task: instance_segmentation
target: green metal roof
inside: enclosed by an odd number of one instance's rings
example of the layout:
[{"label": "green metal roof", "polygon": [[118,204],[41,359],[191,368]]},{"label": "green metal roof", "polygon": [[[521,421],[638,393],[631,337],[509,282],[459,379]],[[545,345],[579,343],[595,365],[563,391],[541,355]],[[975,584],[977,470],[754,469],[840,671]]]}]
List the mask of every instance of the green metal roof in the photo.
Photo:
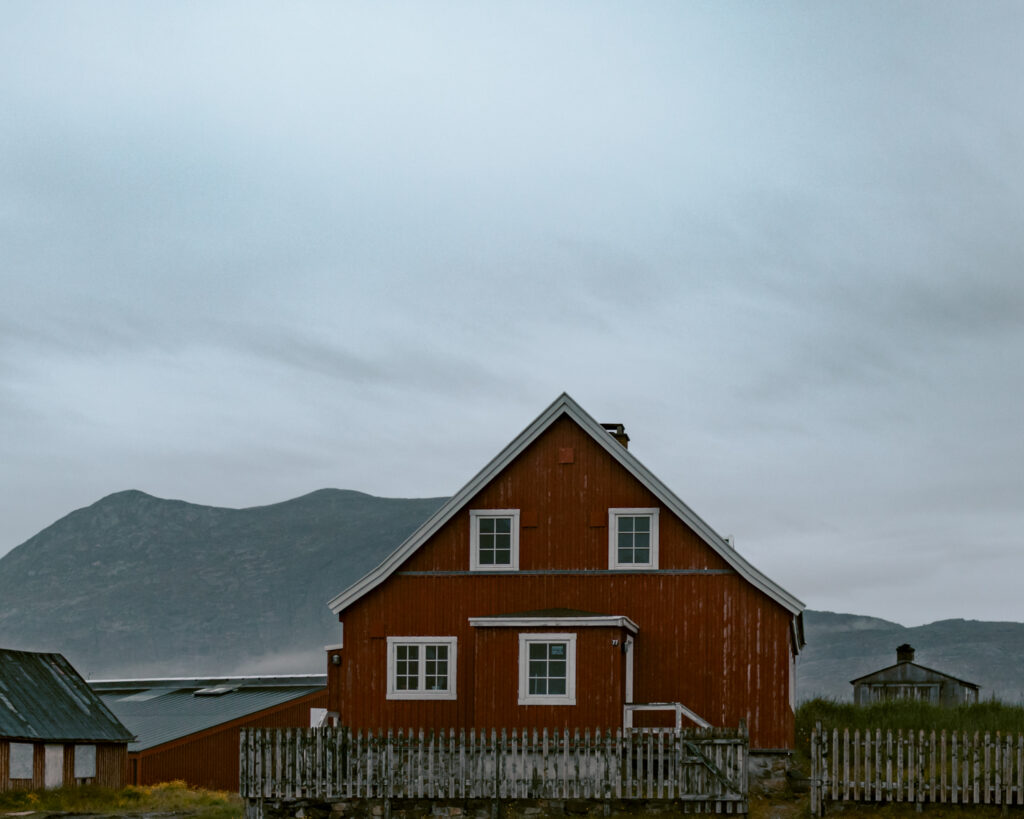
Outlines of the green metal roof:
[{"label": "green metal roof", "polygon": [[0,649],[0,737],[7,739],[53,741],[127,742],[134,738],[62,655],[54,653],[40,653]]}]

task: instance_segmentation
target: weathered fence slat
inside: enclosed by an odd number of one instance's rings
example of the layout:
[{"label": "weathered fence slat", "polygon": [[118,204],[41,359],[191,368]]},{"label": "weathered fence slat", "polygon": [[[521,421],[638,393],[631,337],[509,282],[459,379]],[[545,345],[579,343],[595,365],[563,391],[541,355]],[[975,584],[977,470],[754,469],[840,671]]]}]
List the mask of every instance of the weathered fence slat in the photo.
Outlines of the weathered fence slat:
[{"label": "weathered fence slat", "polygon": [[833,728],[825,731],[819,722],[811,735],[811,809],[813,815],[823,815],[827,802],[847,801],[870,802],[912,802],[920,808],[923,804],[998,805],[1005,811],[1010,805],[1024,805],[1024,734],[998,731],[977,732],[913,729],[869,729],[865,731]]},{"label": "weathered fence slat", "polygon": [[691,803],[695,812],[745,813],[747,796],[746,750],[748,741],[746,731],[646,729],[534,731],[472,729],[437,733],[402,729],[377,732],[329,727],[303,729],[244,729],[239,736],[239,793],[248,800],[276,799],[299,800],[422,798],[559,799],[678,799]]}]

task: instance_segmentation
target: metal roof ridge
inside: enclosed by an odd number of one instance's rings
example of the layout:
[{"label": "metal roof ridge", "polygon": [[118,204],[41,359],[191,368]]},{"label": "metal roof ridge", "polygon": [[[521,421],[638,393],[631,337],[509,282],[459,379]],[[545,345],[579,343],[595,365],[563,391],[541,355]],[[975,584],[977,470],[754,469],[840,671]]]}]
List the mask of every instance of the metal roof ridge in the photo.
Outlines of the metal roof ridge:
[{"label": "metal roof ridge", "polygon": [[86,681],[90,685],[105,684],[131,685],[135,687],[157,687],[165,683],[184,684],[179,687],[192,687],[188,685],[212,685],[220,683],[247,681],[267,681],[280,683],[291,680],[302,681],[326,680],[327,675],[323,673],[312,673],[308,674],[284,675],[261,675],[249,676],[243,675],[229,676],[193,677],[167,677],[90,679]]}]

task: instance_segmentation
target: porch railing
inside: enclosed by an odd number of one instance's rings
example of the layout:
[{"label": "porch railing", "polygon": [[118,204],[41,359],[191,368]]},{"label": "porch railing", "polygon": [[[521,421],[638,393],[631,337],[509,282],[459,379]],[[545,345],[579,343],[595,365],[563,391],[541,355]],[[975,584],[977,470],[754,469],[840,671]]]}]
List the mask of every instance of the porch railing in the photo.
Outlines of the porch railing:
[{"label": "porch railing", "polygon": [[481,731],[430,733],[422,731],[355,732],[341,728],[285,729],[242,729],[240,743],[240,794],[248,800],[337,800],[371,798],[496,799],[568,798],[617,800],[665,799],[704,803],[717,812],[746,813],[748,737],[742,725],[739,729],[620,729],[613,732]]}]

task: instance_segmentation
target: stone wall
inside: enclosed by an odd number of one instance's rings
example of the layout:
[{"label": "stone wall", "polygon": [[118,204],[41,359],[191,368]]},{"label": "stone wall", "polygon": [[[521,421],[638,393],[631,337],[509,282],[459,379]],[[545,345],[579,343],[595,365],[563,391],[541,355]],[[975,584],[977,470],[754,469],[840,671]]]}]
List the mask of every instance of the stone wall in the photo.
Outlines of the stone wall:
[{"label": "stone wall", "polygon": [[[676,800],[565,800],[551,799],[529,800],[469,800],[459,801],[416,799],[374,799],[325,802],[305,800],[265,800],[258,804],[256,800],[249,800],[246,807],[246,819],[550,819],[592,817],[632,817],[716,812],[714,804]],[[735,804],[735,813],[747,813],[747,803]]]}]

